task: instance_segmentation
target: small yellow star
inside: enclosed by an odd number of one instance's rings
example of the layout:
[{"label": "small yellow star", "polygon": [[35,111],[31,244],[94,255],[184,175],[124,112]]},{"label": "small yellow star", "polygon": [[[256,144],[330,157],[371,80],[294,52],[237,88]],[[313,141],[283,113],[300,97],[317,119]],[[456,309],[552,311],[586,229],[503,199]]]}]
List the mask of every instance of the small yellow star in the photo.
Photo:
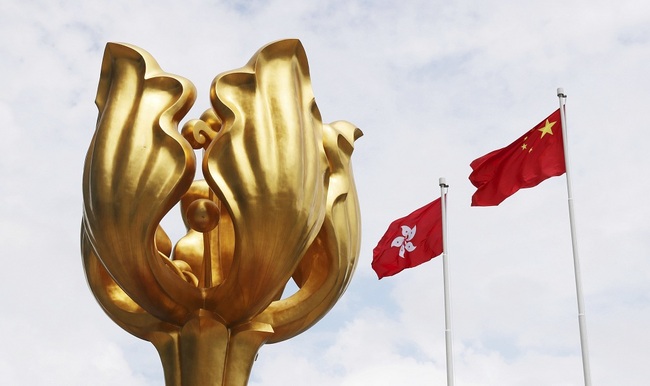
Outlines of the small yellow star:
[{"label": "small yellow star", "polygon": [[523,143],[521,147],[522,150],[526,150],[527,148],[527,144],[525,143]]},{"label": "small yellow star", "polygon": [[537,129],[542,132],[541,137],[539,138],[543,138],[546,133],[553,135],[552,127],[557,123],[557,121],[551,122],[547,119],[544,127]]}]

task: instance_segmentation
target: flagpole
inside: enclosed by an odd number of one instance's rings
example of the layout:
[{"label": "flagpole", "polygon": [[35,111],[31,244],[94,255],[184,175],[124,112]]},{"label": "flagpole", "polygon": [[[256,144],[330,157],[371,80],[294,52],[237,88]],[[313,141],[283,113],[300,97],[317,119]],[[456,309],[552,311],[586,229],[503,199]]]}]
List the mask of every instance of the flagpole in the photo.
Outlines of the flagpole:
[{"label": "flagpole", "polygon": [[442,234],[443,252],[442,256],[443,264],[444,308],[445,306],[445,328],[446,358],[447,386],[454,386],[453,366],[451,326],[450,296],[449,283],[448,263],[447,258],[447,230],[446,207],[446,195],[449,185],[446,184],[446,179],[442,176],[439,180],[439,185],[441,189],[441,202]]},{"label": "flagpole", "polygon": [[575,224],[569,162],[567,132],[568,132],[565,115],[565,103],[566,95],[563,88],[557,88],[557,95],[559,99],[565,161],[569,214],[572,244],[576,290],[578,310],[578,316],[580,336],[584,382],[585,386],[591,386],[591,381],[589,359],[587,338],[584,302],[582,291],[582,285],[579,260]]}]

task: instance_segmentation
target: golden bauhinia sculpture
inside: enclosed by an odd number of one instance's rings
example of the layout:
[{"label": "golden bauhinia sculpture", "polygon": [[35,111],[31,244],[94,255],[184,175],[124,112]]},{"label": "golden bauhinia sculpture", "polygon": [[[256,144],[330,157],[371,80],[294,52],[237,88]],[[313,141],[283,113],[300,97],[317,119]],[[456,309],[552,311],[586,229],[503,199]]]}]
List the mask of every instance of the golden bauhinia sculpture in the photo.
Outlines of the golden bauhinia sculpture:
[{"label": "golden bauhinia sculpture", "polygon": [[[167,386],[246,385],[256,353],[263,344],[282,341],[301,333],[322,318],[345,291],[354,270],[360,247],[360,214],[350,162],[353,145],[362,132],[346,121],[323,124],[313,96],[305,52],[299,40],[282,40],[261,48],[244,67],[218,75],[211,86],[211,108],[178,130],[178,124],[191,108],[196,94],[194,86],[184,78],[164,72],[149,53],[132,45],[110,43],[106,46],[96,100],[99,114],[95,133],[86,156],[83,180],[84,210],[81,237],[83,262],[90,288],[107,314],[121,327],[137,337],[151,341],[160,353]],[[174,244],[160,225],[161,219],[178,203],[188,232]],[[195,153],[201,149],[203,179],[195,179]],[[293,295],[281,298],[286,285],[292,278],[299,288]]]}]

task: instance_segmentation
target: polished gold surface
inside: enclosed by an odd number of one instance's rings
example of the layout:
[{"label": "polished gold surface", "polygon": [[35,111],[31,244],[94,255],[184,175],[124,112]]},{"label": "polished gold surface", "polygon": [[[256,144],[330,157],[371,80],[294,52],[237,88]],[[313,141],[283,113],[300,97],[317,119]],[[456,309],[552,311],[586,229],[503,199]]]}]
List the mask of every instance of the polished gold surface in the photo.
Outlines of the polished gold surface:
[{"label": "polished gold surface", "polygon": [[[303,332],[325,315],[342,295],[354,271],[360,247],[359,207],[350,162],[354,142],[362,132],[344,120],[324,125],[313,97],[305,51],[298,40],[284,40],[262,47],[243,68],[217,75],[211,89],[211,108],[178,129],[179,121],[187,114],[195,99],[195,87],[186,79],[164,72],[146,51],[130,45],[109,43],[105,51],[96,101],[99,111],[96,131],[87,154],[83,179],[84,212],[81,236],[83,262],[91,290],[107,314],[124,329],[138,337],[151,341],[160,353],[167,386],[222,385],[246,385],[256,353],[263,344],[282,341]],[[174,243],[159,223],[178,202],[187,233]],[[286,285],[292,278],[299,288],[294,294],[281,298]],[[203,179],[195,179],[197,149],[201,151]]]}]

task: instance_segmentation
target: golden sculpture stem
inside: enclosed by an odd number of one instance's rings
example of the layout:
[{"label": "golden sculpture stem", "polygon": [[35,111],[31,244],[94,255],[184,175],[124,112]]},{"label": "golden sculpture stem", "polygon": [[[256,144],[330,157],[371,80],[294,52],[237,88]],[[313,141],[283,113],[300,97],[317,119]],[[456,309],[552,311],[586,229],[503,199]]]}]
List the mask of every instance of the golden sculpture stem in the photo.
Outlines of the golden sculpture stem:
[{"label": "golden sculpture stem", "polygon": [[181,373],[180,358],[178,354],[179,340],[178,332],[173,333],[155,332],[148,337],[148,338],[157,350],[160,357],[163,369],[166,386],[181,386]]},{"label": "golden sculpture stem", "polygon": [[150,339],[158,351],[162,361],[166,386],[243,386],[247,385],[254,360],[259,348],[266,342],[267,338],[273,331],[270,325],[262,323],[250,323],[233,329],[229,329],[207,312],[202,312],[186,323],[179,333],[165,334],[154,334]]},{"label": "golden sculpture stem", "polygon": [[179,344],[182,386],[220,386],[225,385],[224,381],[229,338],[229,331],[225,326],[209,316],[199,315],[187,323],[181,330]]}]

